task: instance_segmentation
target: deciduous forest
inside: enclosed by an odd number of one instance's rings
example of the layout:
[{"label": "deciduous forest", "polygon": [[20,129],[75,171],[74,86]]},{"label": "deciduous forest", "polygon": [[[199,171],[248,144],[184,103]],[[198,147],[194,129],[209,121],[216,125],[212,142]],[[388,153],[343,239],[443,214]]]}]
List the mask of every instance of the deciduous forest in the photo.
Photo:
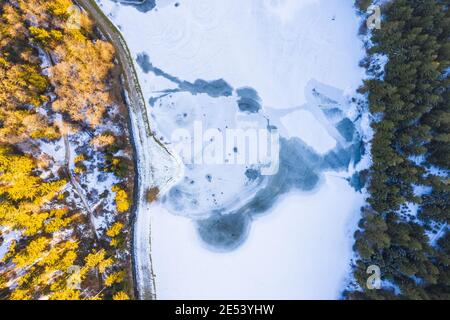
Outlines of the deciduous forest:
[{"label": "deciduous forest", "polygon": [[[128,137],[126,111],[119,89],[119,70],[114,58],[114,47],[104,40],[89,17],[70,0],[1,0],[0,6],[0,244],[5,251],[0,256],[0,299],[128,299],[133,297],[130,250],[130,212],[133,187],[133,172],[132,151]],[[99,195],[95,183],[103,181],[108,189]]]}]

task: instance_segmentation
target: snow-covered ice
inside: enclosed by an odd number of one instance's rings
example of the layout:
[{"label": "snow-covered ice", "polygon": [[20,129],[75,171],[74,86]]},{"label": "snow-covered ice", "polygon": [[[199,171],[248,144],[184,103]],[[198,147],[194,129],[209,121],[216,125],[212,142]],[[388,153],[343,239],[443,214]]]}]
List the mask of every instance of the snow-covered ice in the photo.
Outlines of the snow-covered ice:
[{"label": "snow-covered ice", "polygon": [[[121,30],[136,61],[136,66],[156,136],[172,150],[181,150],[188,143],[173,133],[181,129],[190,136],[195,135],[195,125],[200,122],[204,128],[224,132],[228,129],[253,129],[278,132],[280,136],[279,170],[273,175],[265,176],[261,173],[267,162],[232,164],[232,158],[244,151],[239,146],[225,152],[226,164],[191,163],[188,156],[179,155],[184,162],[184,175],[149,210],[152,228],[152,248],[158,298],[252,298],[295,299],[308,298],[329,299],[338,298],[350,270],[352,238],[365,197],[353,189],[347,181],[363,155],[361,120],[351,99],[365,74],[357,65],[365,53],[357,34],[360,23],[351,0],[264,0],[230,1],[212,0],[156,1],[156,5],[125,5],[109,0],[97,0],[103,10]],[[202,142],[200,153],[204,153],[212,139]]]},{"label": "snow-covered ice", "polygon": [[310,145],[320,153],[325,153],[333,149],[337,142],[328,134],[326,130],[309,111],[303,110],[297,110],[299,111],[292,112],[281,118],[281,122],[288,132],[287,138],[296,137],[303,139],[306,144]]}]

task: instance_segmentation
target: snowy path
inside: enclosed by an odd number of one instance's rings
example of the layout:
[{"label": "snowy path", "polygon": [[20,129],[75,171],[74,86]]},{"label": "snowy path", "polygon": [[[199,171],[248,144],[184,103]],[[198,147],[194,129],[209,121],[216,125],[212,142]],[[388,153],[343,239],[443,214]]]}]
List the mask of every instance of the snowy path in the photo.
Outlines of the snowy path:
[{"label": "snowy path", "polygon": [[76,179],[73,175],[71,169],[73,165],[71,162],[72,156],[71,158],[70,143],[68,138],[68,134],[64,133],[63,136],[65,150],[65,154],[64,165],[66,172],[75,191],[79,196],[84,207],[88,214],[89,218],[89,222],[93,233],[98,242],[98,236],[97,231],[95,226],[94,215],[92,209],[87,200],[81,187]]}]

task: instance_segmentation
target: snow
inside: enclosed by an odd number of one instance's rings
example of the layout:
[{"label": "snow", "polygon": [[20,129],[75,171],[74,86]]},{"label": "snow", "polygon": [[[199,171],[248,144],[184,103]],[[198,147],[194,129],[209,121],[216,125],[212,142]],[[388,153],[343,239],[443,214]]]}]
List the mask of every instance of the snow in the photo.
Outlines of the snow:
[{"label": "snow", "polygon": [[[268,130],[268,123],[278,128],[282,141],[280,170],[276,175],[251,179],[248,170],[260,171],[262,163],[230,165],[191,164],[186,157],[179,156],[184,163],[169,185],[157,176],[165,177],[165,173],[156,170],[151,173],[139,171],[146,185],[164,185],[161,200],[151,205],[139,203],[149,214],[138,216],[137,227],[148,234],[135,242],[138,262],[151,259],[155,265],[157,297],[163,299],[271,298],[276,299],[338,299],[349,274],[353,239],[360,208],[364,203],[364,195],[353,190],[345,179],[352,175],[356,163],[350,160],[348,149],[367,135],[367,115],[358,124],[349,119],[356,119],[355,105],[349,102],[364,77],[364,70],[357,65],[365,53],[357,36],[359,22],[351,0],[251,0],[247,1],[187,0],[175,6],[175,1],[157,1],[156,9],[146,12],[108,0],[97,0],[104,11],[121,30],[134,57],[139,58],[136,67],[145,98],[149,103],[148,113],[152,128],[170,150],[178,150],[187,143],[174,138],[174,131],[181,129],[193,136],[196,123],[200,121],[204,128],[218,130],[251,128]],[[199,230],[209,221],[218,216],[223,220],[239,217],[229,228],[242,226],[229,248],[216,247],[205,239],[220,241],[220,234],[202,234]],[[160,167],[161,149],[145,141],[137,148],[144,161]],[[256,93],[245,107],[241,109],[239,92],[244,87]],[[346,118],[357,133],[342,132],[338,127]],[[132,114],[133,131],[138,133],[143,119]],[[255,205],[261,193],[267,194],[269,201],[265,198],[260,212]],[[138,255],[146,252],[151,241],[152,257]],[[366,156],[358,167],[369,162]],[[138,281],[148,280],[139,273]]]},{"label": "snow", "polygon": [[266,2],[265,4],[268,11],[273,14],[284,23],[290,22],[294,18],[296,13],[300,9],[308,6],[317,2],[317,0],[306,0],[302,1],[294,0],[287,0],[285,1],[276,1]]},{"label": "snow", "polygon": [[324,154],[334,148],[336,144],[336,140],[331,137],[326,130],[309,111],[304,110],[300,110],[291,113],[281,118],[281,123],[288,129],[288,137],[298,137],[303,139],[307,144],[311,146],[320,153]]},{"label": "snow", "polygon": [[432,187],[430,186],[418,185],[414,185],[413,183],[413,192],[415,196],[422,197],[422,196],[430,194],[432,191]]},{"label": "snow", "polygon": [[44,51],[41,47],[37,46],[36,46],[41,62],[40,66],[43,71],[44,69],[44,72],[48,72],[48,70],[45,70],[52,66],[51,60],[50,57],[47,52]]},{"label": "snow", "polygon": [[11,231],[6,228],[0,228],[0,235],[3,239],[3,240],[0,244],[0,262],[8,252],[9,249],[13,241],[17,241],[20,237],[20,233],[17,231]]},{"label": "snow", "polygon": [[371,56],[370,65],[368,69],[369,78],[375,79],[384,80],[385,73],[385,67],[389,61],[389,57],[385,54],[380,54],[378,53]]},{"label": "snow", "polygon": [[59,139],[55,141],[40,141],[40,143],[39,147],[41,151],[49,156],[51,156],[56,163],[63,163],[64,161],[65,150],[64,147],[64,142],[62,138]]}]

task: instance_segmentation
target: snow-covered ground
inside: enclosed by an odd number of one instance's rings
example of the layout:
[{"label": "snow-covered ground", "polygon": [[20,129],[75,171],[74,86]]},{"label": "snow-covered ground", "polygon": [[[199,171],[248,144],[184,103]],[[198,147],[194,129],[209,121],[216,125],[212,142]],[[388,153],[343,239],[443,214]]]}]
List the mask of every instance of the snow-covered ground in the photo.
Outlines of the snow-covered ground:
[{"label": "snow-covered ground", "polygon": [[21,237],[20,236],[19,232],[13,231],[11,231],[4,227],[0,228],[0,235],[1,239],[0,244],[0,261],[3,261],[2,260],[8,252],[13,241],[17,240]]},{"label": "snow-covered ground", "polygon": [[[365,198],[350,186],[346,179],[352,175],[361,155],[361,120],[351,100],[365,73],[357,64],[364,54],[357,32],[360,23],[350,0],[198,0],[158,0],[155,5],[125,5],[109,0],[97,0],[103,10],[122,31],[134,57],[156,135],[172,150],[183,150],[184,174],[149,210],[152,227],[152,248],[158,298],[261,298],[286,299],[309,298],[329,299],[338,298],[350,270],[352,237]],[[228,129],[253,130],[279,134],[279,157],[234,164],[234,160],[246,151],[242,146],[226,149],[223,155],[224,163],[199,163],[196,157],[211,150],[211,146]],[[199,149],[182,135],[194,137],[199,123],[205,131],[210,129],[208,139],[202,140]],[[273,175],[263,175],[263,169],[275,163],[279,166]]]}]

